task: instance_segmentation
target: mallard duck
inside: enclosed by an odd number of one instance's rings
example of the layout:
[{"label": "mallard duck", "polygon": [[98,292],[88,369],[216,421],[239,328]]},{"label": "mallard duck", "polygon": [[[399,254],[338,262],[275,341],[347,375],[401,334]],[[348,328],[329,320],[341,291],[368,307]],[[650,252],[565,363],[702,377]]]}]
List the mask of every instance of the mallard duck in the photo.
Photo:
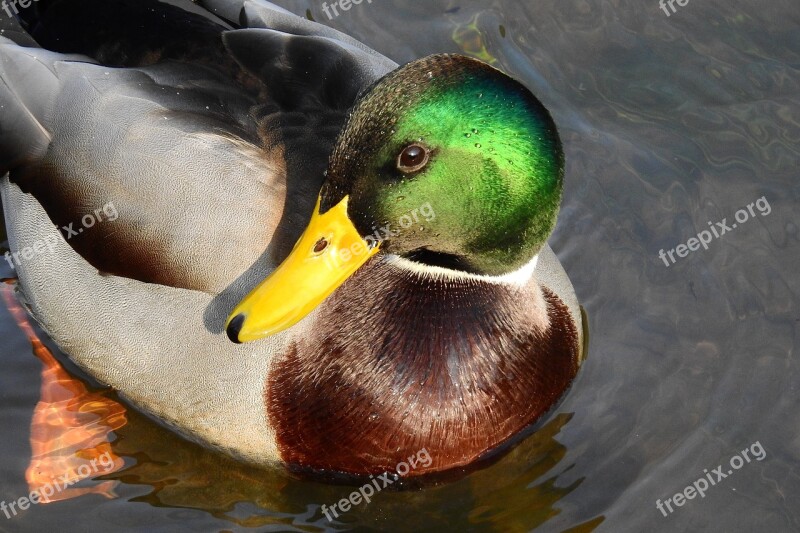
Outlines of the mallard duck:
[{"label": "mallard duck", "polygon": [[18,15],[24,29],[41,47],[24,47],[0,37],[0,166],[2,198],[21,302],[60,348],[85,372],[121,393],[126,401],[190,439],[257,465],[357,475],[384,473],[424,448],[433,460],[408,475],[423,475],[465,467],[505,446],[555,404],[575,377],[582,357],[582,318],[572,285],[546,241],[554,227],[562,193],[563,153],[554,122],[542,104],[519,82],[480,61],[459,55],[434,54],[401,67],[354,39],[259,0],[209,0],[163,3],[152,0],[42,0]]}]

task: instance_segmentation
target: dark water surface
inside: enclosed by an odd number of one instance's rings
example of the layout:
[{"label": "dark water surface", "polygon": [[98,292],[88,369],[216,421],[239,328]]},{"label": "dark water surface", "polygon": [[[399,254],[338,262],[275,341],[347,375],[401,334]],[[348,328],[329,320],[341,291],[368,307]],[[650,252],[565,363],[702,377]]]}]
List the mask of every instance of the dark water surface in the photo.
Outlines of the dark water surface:
[{"label": "dark water surface", "polygon": [[[282,473],[251,470],[183,441],[135,412],[119,413],[113,393],[60,376],[47,391],[73,390],[79,409],[74,421],[89,442],[110,431],[113,453],[125,467],[80,485],[91,493],[30,509],[9,520],[0,512],[0,531],[242,531],[384,530],[389,531],[800,531],[800,374],[795,350],[798,335],[800,150],[800,9],[796,0],[726,1],[691,0],[668,18],[655,0],[413,1],[372,0],[327,21],[319,2],[285,0],[278,4],[343,30],[399,62],[442,51],[467,53],[490,62],[526,83],[553,112],[568,154],[564,203],[551,245],[560,257],[591,320],[590,356],[568,396],[537,432],[498,463],[456,482],[420,491],[382,492],[330,525],[319,510],[347,496],[353,488],[298,481]],[[31,458],[31,423],[40,394],[42,363],[9,309],[11,302],[0,304],[0,500],[13,501],[29,492],[25,473]],[[763,198],[745,222],[667,268],[657,253],[673,249],[725,218],[730,227],[738,210]],[[665,517],[655,506],[716,469],[727,476]],[[734,471],[729,460],[757,443],[747,463]],[[0,277],[13,277],[13,271],[2,261]]]}]

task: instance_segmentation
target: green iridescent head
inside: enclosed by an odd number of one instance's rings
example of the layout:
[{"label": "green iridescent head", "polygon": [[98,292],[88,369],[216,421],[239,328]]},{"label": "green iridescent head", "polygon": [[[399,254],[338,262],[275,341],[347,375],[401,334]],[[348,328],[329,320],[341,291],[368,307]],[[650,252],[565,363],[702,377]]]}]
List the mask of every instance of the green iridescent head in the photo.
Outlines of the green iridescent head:
[{"label": "green iridescent head", "polygon": [[356,105],[334,149],[320,200],[323,213],[349,195],[348,215],[362,237],[382,240],[381,252],[398,255],[421,263],[483,275],[502,275],[519,269],[537,254],[553,230],[561,197],[564,153],[553,121],[545,108],[522,84],[480,61],[457,55],[437,55],[415,61],[385,76],[370,89]]}]

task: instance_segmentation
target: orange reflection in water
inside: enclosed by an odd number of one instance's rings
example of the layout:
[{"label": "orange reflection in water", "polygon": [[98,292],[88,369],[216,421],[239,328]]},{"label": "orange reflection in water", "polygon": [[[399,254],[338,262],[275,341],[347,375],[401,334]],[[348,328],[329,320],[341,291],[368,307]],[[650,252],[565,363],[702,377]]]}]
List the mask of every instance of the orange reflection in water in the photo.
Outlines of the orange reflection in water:
[{"label": "orange reflection in water", "polygon": [[124,461],[112,451],[109,438],[112,432],[127,424],[125,407],[113,400],[87,390],[84,384],[67,373],[35,333],[25,312],[13,296],[13,285],[0,282],[0,291],[7,307],[19,327],[32,344],[34,353],[42,363],[40,399],[35,409],[31,425],[31,438],[32,457],[26,472],[26,479],[30,490],[43,494],[42,503],[67,500],[87,494],[99,494],[109,498],[117,497],[113,489],[119,481],[104,481],[92,487],[70,487],[79,481],[118,471],[123,467]]}]

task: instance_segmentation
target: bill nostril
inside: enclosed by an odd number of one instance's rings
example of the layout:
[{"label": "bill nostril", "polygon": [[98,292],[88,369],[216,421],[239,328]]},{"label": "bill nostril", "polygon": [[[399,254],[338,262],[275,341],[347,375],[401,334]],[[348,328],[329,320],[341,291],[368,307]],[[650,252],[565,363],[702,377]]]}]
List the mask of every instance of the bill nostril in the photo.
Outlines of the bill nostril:
[{"label": "bill nostril", "polygon": [[246,318],[245,314],[239,314],[231,320],[227,328],[227,337],[234,343],[239,344],[243,343],[239,339],[239,335],[241,331]]}]

